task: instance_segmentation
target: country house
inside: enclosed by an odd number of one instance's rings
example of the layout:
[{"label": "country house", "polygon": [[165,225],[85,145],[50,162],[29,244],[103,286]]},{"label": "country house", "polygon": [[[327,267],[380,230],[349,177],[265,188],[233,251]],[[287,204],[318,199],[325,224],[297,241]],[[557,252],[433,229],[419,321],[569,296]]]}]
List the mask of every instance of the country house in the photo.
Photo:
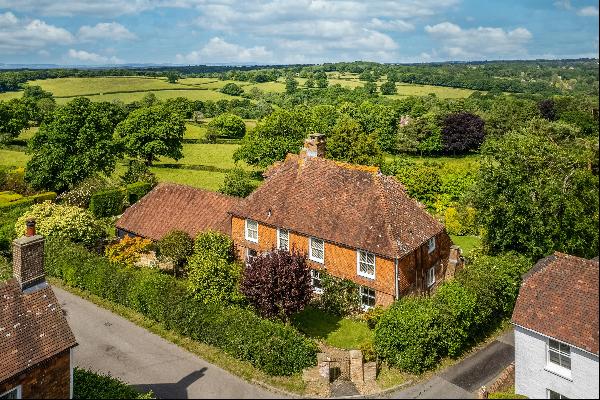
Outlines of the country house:
[{"label": "country house", "polygon": [[1,311],[0,316],[0,399],[35,398],[73,398],[73,385],[72,352],[77,343],[51,287],[45,282],[44,263],[44,237],[35,234],[35,223],[28,222],[27,236],[15,239],[13,243],[13,262],[14,278],[0,284]]},{"label": "country house", "polygon": [[161,184],[123,214],[116,225],[121,237],[125,233],[157,240],[172,229],[182,229],[194,236],[204,230],[211,229],[226,233],[232,237],[240,260],[249,260],[259,253],[277,248],[294,249],[307,255],[315,290],[320,291],[321,272],[325,271],[331,275],[352,280],[359,285],[362,305],[366,308],[376,305],[386,305],[403,296],[412,293],[429,293],[447,276],[452,276],[459,261],[459,250],[455,248],[450,263],[451,241],[443,225],[424,210],[422,205],[408,196],[404,188],[395,178],[383,175],[377,167],[347,164],[325,159],[325,141],[321,135],[313,134],[305,142],[304,148],[299,155],[289,154],[283,162],[276,163],[266,171],[264,183],[245,199],[237,199],[202,190],[171,184]]},{"label": "country house", "polygon": [[538,262],[524,277],[512,318],[512,322],[515,328],[515,393],[524,395],[530,398],[598,398],[599,394],[599,264],[598,259],[589,260],[556,252]]}]

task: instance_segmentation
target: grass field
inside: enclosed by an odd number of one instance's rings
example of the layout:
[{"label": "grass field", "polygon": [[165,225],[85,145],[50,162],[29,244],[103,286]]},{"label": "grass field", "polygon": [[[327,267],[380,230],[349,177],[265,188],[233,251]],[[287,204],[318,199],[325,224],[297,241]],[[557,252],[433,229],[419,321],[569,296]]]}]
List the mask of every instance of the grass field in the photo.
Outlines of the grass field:
[{"label": "grass field", "polygon": [[0,149],[0,165],[7,166],[24,167],[29,159],[28,155],[21,151],[17,151],[4,149]]},{"label": "grass field", "polygon": [[473,250],[481,245],[481,238],[474,236],[462,236],[450,235],[452,241],[462,249],[462,254],[468,258]]}]

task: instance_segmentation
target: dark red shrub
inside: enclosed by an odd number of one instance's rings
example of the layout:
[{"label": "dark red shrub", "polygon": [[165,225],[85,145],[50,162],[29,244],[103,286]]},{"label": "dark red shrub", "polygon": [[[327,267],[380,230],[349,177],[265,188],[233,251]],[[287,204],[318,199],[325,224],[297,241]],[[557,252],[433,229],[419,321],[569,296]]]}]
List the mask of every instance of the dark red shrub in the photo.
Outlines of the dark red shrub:
[{"label": "dark red shrub", "polygon": [[483,142],[485,137],[484,122],[479,116],[466,112],[459,112],[447,116],[444,120],[442,132],[442,138],[445,152],[455,154],[464,153],[478,149]]}]

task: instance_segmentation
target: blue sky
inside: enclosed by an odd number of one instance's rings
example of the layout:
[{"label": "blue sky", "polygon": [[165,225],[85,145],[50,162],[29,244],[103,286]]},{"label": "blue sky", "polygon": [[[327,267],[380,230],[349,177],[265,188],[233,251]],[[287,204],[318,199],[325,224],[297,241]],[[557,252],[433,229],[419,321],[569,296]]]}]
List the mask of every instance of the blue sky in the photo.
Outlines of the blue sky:
[{"label": "blue sky", "polygon": [[464,60],[598,57],[598,0],[514,0],[492,1],[470,0],[248,0],[0,0],[0,63],[45,63],[70,64],[168,63],[181,64],[226,63],[259,63],[263,64],[310,63],[363,60],[383,62],[416,62]]}]

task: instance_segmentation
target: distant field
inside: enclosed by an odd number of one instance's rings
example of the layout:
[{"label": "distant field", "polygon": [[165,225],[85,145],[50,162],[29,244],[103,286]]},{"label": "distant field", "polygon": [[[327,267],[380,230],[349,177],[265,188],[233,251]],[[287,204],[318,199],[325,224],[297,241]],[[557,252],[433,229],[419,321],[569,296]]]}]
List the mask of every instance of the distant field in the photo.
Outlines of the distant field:
[{"label": "distant field", "polygon": [[473,90],[438,86],[398,83],[396,84],[398,93],[395,95],[389,95],[384,97],[391,98],[401,98],[407,96],[425,96],[433,92],[437,97],[444,98],[464,98],[470,96],[473,92]]},{"label": "distant field", "polygon": [[[128,93],[104,94],[106,95],[84,96],[89,98],[93,101],[108,101],[119,100],[125,103],[140,100],[148,93],[154,93],[159,100],[165,100],[169,98],[184,97],[190,100],[209,100],[216,101],[224,99],[229,100],[240,97],[231,96],[212,90],[163,90],[159,91],[151,91]],[[73,98],[58,98],[57,101],[60,104],[66,103]]]},{"label": "distant field", "polygon": [[163,168],[152,167],[151,171],[155,173],[159,181],[164,182],[172,182],[215,191],[222,185],[226,174],[212,171],[194,170]]}]

